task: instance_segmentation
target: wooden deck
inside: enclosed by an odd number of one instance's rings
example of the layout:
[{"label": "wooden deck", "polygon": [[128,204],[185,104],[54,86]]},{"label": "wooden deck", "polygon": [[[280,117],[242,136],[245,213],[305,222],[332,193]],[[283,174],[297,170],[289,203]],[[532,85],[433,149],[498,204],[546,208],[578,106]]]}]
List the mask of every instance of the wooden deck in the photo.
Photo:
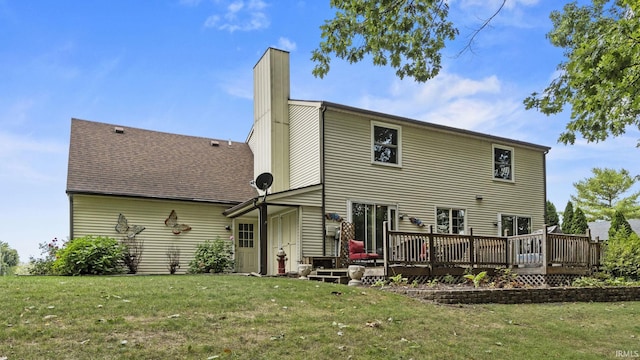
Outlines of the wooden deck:
[{"label": "wooden deck", "polygon": [[457,235],[433,233],[432,227],[429,232],[411,232],[385,231],[386,245],[384,249],[384,259],[385,275],[392,275],[400,271],[414,275],[428,275],[433,276],[450,274],[455,275],[468,269],[493,269],[501,267],[508,268],[519,274],[571,274],[580,275],[589,273],[601,265],[602,252],[601,243],[592,241],[589,235],[573,235],[548,233],[546,228],[540,233],[506,237],[490,236],[475,236],[471,230],[470,235]]}]

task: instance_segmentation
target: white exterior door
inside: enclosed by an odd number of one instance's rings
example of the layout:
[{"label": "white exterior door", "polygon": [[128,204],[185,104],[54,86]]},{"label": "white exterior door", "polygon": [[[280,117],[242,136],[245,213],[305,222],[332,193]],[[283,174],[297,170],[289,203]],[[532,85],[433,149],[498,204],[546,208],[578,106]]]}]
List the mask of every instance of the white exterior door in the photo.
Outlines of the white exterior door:
[{"label": "white exterior door", "polygon": [[241,221],[237,223],[236,244],[236,271],[238,272],[245,273],[258,272],[259,268],[258,254],[257,223]]},{"label": "white exterior door", "polygon": [[268,263],[273,265],[269,266],[269,274],[277,274],[278,270],[277,258],[276,257],[278,251],[281,247],[285,251],[288,260],[286,261],[285,268],[286,272],[298,272],[298,239],[299,235],[298,216],[298,210],[275,215],[271,217],[269,223],[269,255]]}]

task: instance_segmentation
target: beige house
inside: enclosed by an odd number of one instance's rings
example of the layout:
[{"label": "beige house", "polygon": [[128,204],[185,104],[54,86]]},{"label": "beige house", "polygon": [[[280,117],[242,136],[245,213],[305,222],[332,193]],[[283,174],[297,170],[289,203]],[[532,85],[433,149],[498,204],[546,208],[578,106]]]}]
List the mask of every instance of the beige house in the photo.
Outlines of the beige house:
[{"label": "beige house", "polygon": [[[388,221],[393,229],[426,232],[431,225],[437,232],[466,234],[472,230],[477,235],[523,234],[543,227],[546,195],[545,160],[548,147],[321,101],[291,100],[289,90],[289,53],[269,48],[254,68],[254,125],[245,142],[232,142],[170,134],[72,119],[67,191],[71,202],[71,236],[95,235],[120,236],[115,227],[121,213],[131,225],[146,227],[136,237],[145,241],[140,273],[167,273],[166,249],[170,246],[181,248],[183,272],[199,242],[217,237],[234,241],[237,272],[277,273],[276,253],[282,248],[287,255],[286,272],[296,272],[299,262],[330,266],[338,251],[335,232],[342,220],[355,223],[356,237],[364,241],[368,252],[383,252],[383,222]],[[273,174],[273,182],[266,194],[251,183],[262,173]],[[178,223],[188,225],[192,230],[176,233],[164,222],[173,210]]]}]

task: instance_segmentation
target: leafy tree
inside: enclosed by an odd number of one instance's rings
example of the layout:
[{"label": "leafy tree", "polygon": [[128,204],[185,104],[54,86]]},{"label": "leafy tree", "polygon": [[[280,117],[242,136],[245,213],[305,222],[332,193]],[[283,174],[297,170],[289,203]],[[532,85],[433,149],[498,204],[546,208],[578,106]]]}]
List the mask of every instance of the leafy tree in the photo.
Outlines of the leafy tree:
[{"label": "leafy tree", "polygon": [[[566,144],[574,144],[577,132],[589,142],[603,141],[610,136],[620,136],[629,127],[640,127],[640,100],[636,95],[640,74],[640,67],[637,62],[640,55],[640,3],[635,0],[591,0],[591,4],[579,5],[575,2],[567,3],[561,11],[554,11],[550,15],[554,28],[546,35],[552,45],[564,49],[565,60],[558,65],[558,76],[540,93],[535,92],[523,101],[527,109],[535,108],[548,115],[561,113],[568,104],[571,108],[571,119],[559,140]],[[455,39],[460,31],[450,19],[448,2],[432,0],[331,0],[330,5],[336,9],[336,15],[321,26],[321,43],[312,53],[312,60],[317,63],[313,70],[315,76],[322,77],[328,73],[332,55],[352,63],[361,61],[369,55],[374,65],[394,67],[399,78],[412,77],[421,83],[436,76],[441,68],[441,54],[446,42]],[[504,0],[495,12],[470,36],[471,40],[498,14],[505,4]]]},{"label": "leafy tree", "polygon": [[628,237],[633,231],[629,223],[626,219],[623,213],[619,211],[615,211],[614,215],[611,221],[609,230],[608,231],[609,238],[613,238],[617,232],[621,232]]},{"label": "leafy tree", "polygon": [[551,201],[547,200],[546,203],[546,207],[545,222],[548,226],[552,226],[559,225],[559,217],[555,206]]},{"label": "leafy tree", "polygon": [[640,3],[636,0],[592,0],[590,5],[579,6],[575,1],[565,5],[562,11],[553,11],[550,16],[554,28],[546,35],[554,46],[564,49],[565,61],[558,65],[558,75],[542,93],[534,93],[524,101],[526,108],[535,108],[547,115],[561,113],[567,104],[571,107],[571,120],[558,140],[566,144],[574,144],[577,132],[589,142],[596,142],[624,134],[627,127],[640,127],[640,99],[637,95],[638,84],[640,80],[640,68],[638,61],[640,53]]},{"label": "leafy tree", "polygon": [[570,198],[576,202],[576,206],[583,208],[588,220],[592,221],[600,219],[605,220],[611,219],[615,211],[617,210],[624,214],[626,218],[633,218],[640,217],[640,206],[637,201],[640,196],[640,191],[636,192],[624,197],[622,196],[638,181],[638,177],[632,177],[627,170],[623,169],[619,171],[607,168],[593,168],[592,172],[594,176],[575,183],[573,184],[578,193]]},{"label": "leafy tree", "polygon": [[[313,70],[314,75],[321,78],[328,73],[332,54],[351,63],[358,62],[368,55],[371,57],[374,65],[382,66],[391,65],[399,78],[411,77],[420,82],[426,81],[436,76],[441,68],[441,53],[446,41],[454,39],[460,32],[449,19],[449,6],[447,1],[425,0],[331,0],[330,5],[337,10],[334,18],[326,21],[320,28],[322,41],[312,53],[312,60],[317,63]],[[503,0],[496,11],[471,37],[471,42],[475,36],[502,8],[507,0]]]},{"label": "leafy tree", "polygon": [[571,234],[586,234],[588,227],[588,223],[585,215],[581,208],[577,207],[573,215],[572,222],[572,229]]},{"label": "leafy tree", "polygon": [[0,275],[4,275],[9,273],[9,269],[18,265],[19,261],[19,256],[17,250],[11,248],[6,242],[0,241]]},{"label": "leafy tree", "polygon": [[562,230],[563,232],[567,234],[571,234],[573,230],[573,220],[574,214],[573,205],[570,200],[568,202],[563,213]]}]

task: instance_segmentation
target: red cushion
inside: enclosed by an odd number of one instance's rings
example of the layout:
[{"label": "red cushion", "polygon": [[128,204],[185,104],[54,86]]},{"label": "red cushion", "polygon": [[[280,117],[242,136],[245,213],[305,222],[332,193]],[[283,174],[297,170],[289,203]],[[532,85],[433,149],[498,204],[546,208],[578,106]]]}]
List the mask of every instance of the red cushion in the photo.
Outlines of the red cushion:
[{"label": "red cushion", "polygon": [[378,259],[379,257],[380,256],[376,253],[353,253],[349,255],[350,260],[369,260]]},{"label": "red cushion", "polygon": [[349,240],[349,260],[361,260],[376,259],[380,256],[376,253],[365,253],[364,245],[364,241],[354,240]]},{"label": "red cushion", "polygon": [[353,240],[349,240],[349,252],[350,254],[359,253],[364,253],[364,243],[363,241]]}]

